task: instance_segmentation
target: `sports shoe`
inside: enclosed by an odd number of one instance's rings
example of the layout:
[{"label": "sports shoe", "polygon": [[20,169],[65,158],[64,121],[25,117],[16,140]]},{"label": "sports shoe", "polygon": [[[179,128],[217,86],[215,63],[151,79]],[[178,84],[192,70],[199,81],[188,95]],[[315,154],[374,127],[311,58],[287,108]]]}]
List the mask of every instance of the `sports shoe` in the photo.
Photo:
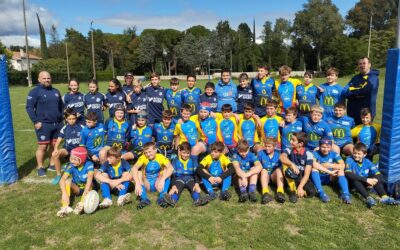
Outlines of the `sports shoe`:
[{"label": "sports shoe", "polygon": [[138,203],[137,208],[138,210],[142,209],[151,204],[150,200],[146,199],[147,200],[142,200]]},{"label": "sports shoe", "polygon": [[231,197],[232,196],[230,192],[226,190],[226,191],[221,192],[219,197],[221,201],[222,200],[225,201],[229,201]]},{"label": "sports shoe", "polygon": [[55,172],[56,170],[55,166],[53,165],[49,165],[47,169],[48,171]]},{"label": "sports shoe", "polygon": [[165,194],[164,197],[165,202],[172,207],[176,207],[175,206],[177,202],[177,201],[173,199],[171,195],[167,194]]},{"label": "sports shoe", "polygon": [[61,175],[56,175],[51,182],[53,186],[54,185],[58,185],[58,184],[61,179]]},{"label": "sports shoe", "polygon": [[45,177],[46,176],[46,172],[45,168],[38,168],[37,171],[38,176],[41,177]]},{"label": "sports shoe", "polygon": [[381,198],[379,202],[380,203],[386,205],[399,205],[399,202],[392,198],[388,196],[387,197]]},{"label": "sports shoe", "polygon": [[320,199],[323,203],[328,203],[330,201],[330,197],[326,194],[323,192],[322,191],[319,195]]},{"label": "sports shoe", "polygon": [[245,193],[240,193],[239,198],[239,202],[243,203],[247,201],[248,201],[249,197],[247,192],[243,192]]},{"label": "sports shoe", "polygon": [[165,208],[169,207],[168,206],[168,204],[164,198],[159,198],[157,201],[157,203],[160,207]]},{"label": "sports shoe", "polygon": [[275,198],[278,203],[284,203],[286,202],[286,198],[284,194],[282,192],[278,192],[275,194]]},{"label": "sports shoe", "polygon": [[349,194],[342,194],[341,199],[343,203],[347,204],[351,204],[351,198]]},{"label": "sports shoe", "polygon": [[258,198],[257,200],[257,196],[255,192],[249,192],[248,195],[250,201],[253,202],[257,202]]},{"label": "sports shoe", "polygon": [[261,204],[266,204],[272,201],[273,199],[274,198],[270,195],[272,194],[266,193],[265,192],[262,196]]},{"label": "sports shoe", "polygon": [[293,203],[297,203],[298,199],[297,194],[296,192],[290,192],[289,197],[289,201]]},{"label": "sports shoe", "polygon": [[107,198],[105,198],[99,205],[99,207],[103,209],[106,208],[110,207],[113,203],[111,199]]},{"label": "sports shoe", "polygon": [[118,197],[117,204],[119,206],[123,206],[128,203],[132,202],[131,194],[129,193],[124,194],[126,195],[122,195]]},{"label": "sports shoe", "polygon": [[72,208],[68,206],[66,206],[62,207],[57,213],[57,216],[61,218],[62,218],[73,212],[73,209]]},{"label": "sports shoe", "polygon": [[371,208],[376,205],[376,203],[375,199],[370,196],[368,198],[367,196],[366,203],[367,207],[370,208]]},{"label": "sports shoe", "polygon": [[213,192],[211,194],[210,192],[207,196],[208,201],[212,201],[216,199],[218,197],[217,193]]},{"label": "sports shoe", "polygon": [[193,202],[193,206],[197,206],[196,207],[205,205],[209,202],[207,198],[203,197],[200,197],[200,198],[194,201]]},{"label": "sports shoe", "polygon": [[76,205],[75,209],[73,211],[74,214],[78,215],[82,213],[83,209],[84,209],[83,204],[82,202],[78,202]]}]

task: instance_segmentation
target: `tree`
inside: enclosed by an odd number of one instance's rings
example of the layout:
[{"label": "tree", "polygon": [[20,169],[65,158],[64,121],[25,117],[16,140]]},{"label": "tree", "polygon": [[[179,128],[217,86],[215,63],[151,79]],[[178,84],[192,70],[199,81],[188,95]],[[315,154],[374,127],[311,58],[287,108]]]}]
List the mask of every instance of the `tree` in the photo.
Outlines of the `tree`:
[{"label": "tree", "polygon": [[234,49],[235,51],[234,56],[236,64],[236,70],[239,71],[246,71],[251,69],[252,65],[252,58],[253,52],[252,54],[253,40],[253,35],[251,31],[249,26],[245,23],[241,23],[238,27],[236,34],[235,41],[236,39],[236,45]]},{"label": "tree", "polygon": [[197,25],[189,28],[184,32],[187,34],[191,34],[198,38],[201,37],[208,37],[210,35],[211,31],[205,27],[201,25]]},{"label": "tree", "polygon": [[53,58],[52,59],[42,60],[32,66],[32,71],[37,72],[41,72],[39,71],[45,70],[50,72],[65,73],[67,72],[66,64],[66,60],[65,59]]},{"label": "tree", "polygon": [[59,35],[57,29],[54,25],[51,26],[50,35],[50,40],[48,48],[49,56],[49,58],[65,58],[65,50],[64,45],[60,40]]},{"label": "tree", "polygon": [[303,10],[296,13],[293,27],[295,39],[302,39],[304,43],[310,43],[315,48],[318,64],[318,69],[322,71],[321,59],[324,55],[321,54],[333,38],[342,34],[344,29],[343,20],[338,11],[338,8],[333,4],[331,0],[309,0],[308,3],[303,5]]},{"label": "tree", "polygon": [[39,27],[40,38],[41,52],[41,56],[43,59],[47,59],[49,56],[47,47],[46,36],[44,28],[42,24],[41,23],[38,13],[36,13],[37,18]]},{"label": "tree", "polygon": [[140,37],[140,42],[138,48],[138,58],[139,62],[146,64],[150,64],[152,72],[156,71],[155,70],[154,64],[155,60],[156,50],[156,41],[153,35],[149,34],[142,34]]},{"label": "tree", "polygon": [[197,38],[193,35],[189,33],[180,41],[176,47],[177,56],[180,61],[185,65],[189,67],[190,72],[195,72],[195,68],[197,67],[201,68],[205,63],[206,65],[208,58],[207,48],[208,48],[207,44],[208,40],[204,37]]},{"label": "tree", "polygon": [[228,65],[231,65],[230,60],[232,59],[233,49],[233,45],[234,41],[233,37],[235,32],[230,28],[229,21],[224,20],[226,21],[221,21],[217,24],[216,29],[216,35],[217,33],[216,40],[217,44],[220,48],[223,53],[225,60],[224,67],[228,67]]}]

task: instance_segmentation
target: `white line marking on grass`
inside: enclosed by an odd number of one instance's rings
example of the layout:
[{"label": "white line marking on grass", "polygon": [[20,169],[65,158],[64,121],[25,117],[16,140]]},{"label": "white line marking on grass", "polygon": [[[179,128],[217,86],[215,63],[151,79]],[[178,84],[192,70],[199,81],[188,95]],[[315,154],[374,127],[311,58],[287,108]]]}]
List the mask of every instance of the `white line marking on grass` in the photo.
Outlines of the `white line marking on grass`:
[{"label": "white line marking on grass", "polygon": [[23,178],[22,181],[26,183],[40,184],[44,183],[51,184],[51,180],[46,178],[40,178],[40,179],[29,177],[25,177],[27,178]]}]

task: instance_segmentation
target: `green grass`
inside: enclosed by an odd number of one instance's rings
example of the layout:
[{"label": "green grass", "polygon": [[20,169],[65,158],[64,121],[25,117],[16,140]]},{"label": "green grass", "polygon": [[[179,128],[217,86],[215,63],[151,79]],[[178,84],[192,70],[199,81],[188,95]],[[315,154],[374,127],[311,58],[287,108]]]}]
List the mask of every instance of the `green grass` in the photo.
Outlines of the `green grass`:
[{"label": "green grass", "polygon": [[[323,204],[317,199],[302,199],[296,204],[286,203],[282,205],[273,202],[267,205],[255,204],[238,204],[236,193],[228,203],[215,201],[205,207],[197,208],[192,207],[190,195],[186,191],[175,209],[161,209],[155,205],[156,195],[150,196],[154,204],[142,211],[136,211],[137,200],[123,208],[114,206],[109,209],[98,211],[92,215],[72,216],[62,219],[57,218],[55,214],[59,208],[60,190],[49,183],[53,175],[49,174],[44,180],[36,176],[35,161],[36,138],[33,131],[33,127],[25,111],[25,100],[29,89],[25,87],[10,87],[20,181],[13,185],[0,188],[0,208],[2,219],[0,225],[0,249],[73,248],[93,248],[97,249],[108,248],[120,249],[137,248],[177,248],[181,249],[194,248],[202,249],[207,248],[298,248],[395,249],[400,243],[398,233],[400,229],[400,208],[378,206],[371,210],[367,209],[359,196],[353,195],[353,205],[348,206],[340,203],[334,190],[329,187],[325,188],[333,200],[328,204]],[[378,114],[381,113],[384,78],[381,78],[381,86],[378,98]],[[57,84],[56,87],[64,94],[67,89],[66,84]],[[349,76],[338,80],[343,84],[349,81]],[[106,83],[101,83],[101,91],[106,90]],[[81,89],[85,93],[87,88],[83,83]],[[322,83],[325,79],[316,79],[315,82]],[[203,88],[204,81],[198,84]],[[377,121],[381,119],[379,115]]]}]

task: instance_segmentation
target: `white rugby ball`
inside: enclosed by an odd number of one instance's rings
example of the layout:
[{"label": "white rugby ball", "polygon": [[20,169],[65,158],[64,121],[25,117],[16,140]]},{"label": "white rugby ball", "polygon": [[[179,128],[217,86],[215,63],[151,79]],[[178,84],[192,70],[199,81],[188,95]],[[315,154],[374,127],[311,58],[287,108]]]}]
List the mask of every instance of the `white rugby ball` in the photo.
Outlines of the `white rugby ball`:
[{"label": "white rugby ball", "polygon": [[94,190],[91,190],[86,196],[83,202],[84,211],[86,214],[90,214],[94,212],[97,208],[99,204],[99,197],[98,193]]}]

